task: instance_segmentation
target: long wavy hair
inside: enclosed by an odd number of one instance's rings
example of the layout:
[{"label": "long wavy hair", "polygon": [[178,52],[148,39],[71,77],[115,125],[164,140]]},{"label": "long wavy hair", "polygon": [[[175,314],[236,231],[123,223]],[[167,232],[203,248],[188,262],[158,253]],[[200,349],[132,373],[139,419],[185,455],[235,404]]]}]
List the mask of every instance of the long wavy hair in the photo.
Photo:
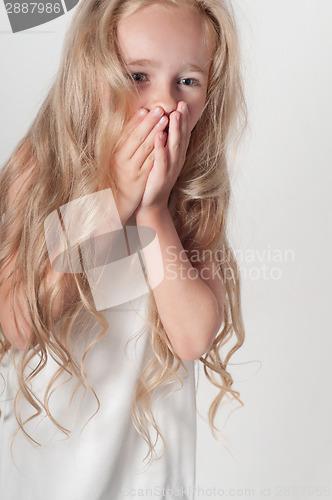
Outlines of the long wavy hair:
[{"label": "long wavy hair", "polygon": [[[232,388],[233,380],[227,368],[230,358],[244,342],[245,332],[241,309],[240,276],[237,261],[227,237],[227,225],[231,192],[231,164],[229,152],[232,145],[238,142],[245,129],[247,115],[242,83],[238,35],[232,6],[224,0],[84,0],[79,3],[66,36],[59,70],[42,105],[29,129],[0,171],[0,270],[4,271],[16,256],[10,295],[13,306],[17,289],[24,289],[25,309],[33,328],[16,369],[19,387],[14,406],[18,426],[32,441],[39,444],[25,429],[26,422],[44,412],[66,434],[72,432],[60,424],[50,410],[49,399],[55,382],[61,373],[66,372],[77,379],[78,385],[93,391],[99,405],[98,396],[84,374],[84,362],[87,354],[109,329],[108,320],[95,307],[85,273],[60,274],[45,295],[40,292],[50,265],[44,230],[44,221],[51,212],[71,201],[110,187],[117,201],[117,188],[109,167],[129,112],[128,103],[135,89],[127,75],[119,53],[116,32],[119,21],[148,5],[157,4],[186,7],[199,10],[206,32],[213,36],[215,48],[210,69],[206,101],[203,113],[192,132],[185,162],[169,198],[169,209],[182,244],[189,256],[202,251],[201,243],[204,239],[204,250],[224,257],[218,260],[218,269],[223,282],[223,324],[208,352],[200,358],[206,377],[219,390],[208,411],[209,423],[214,438],[218,430],[214,423],[217,411],[225,394],[243,404],[238,392]],[[172,380],[181,380],[180,373],[188,374],[186,366],[175,352],[160,319],[152,291],[149,292],[147,321],[151,343],[155,356],[147,363],[138,380],[131,410],[133,425],[147,443],[151,461],[154,449],[149,430],[150,423],[163,441],[165,454],[166,444],[153,415],[153,397],[161,387],[169,387]],[[45,367],[50,355],[60,368],[49,383],[42,402],[33,391],[30,383]],[[55,325],[52,316],[53,304],[60,289],[69,284],[74,293],[60,321]],[[81,359],[75,359],[72,330],[80,320],[79,336],[91,339]],[[8,205],[8,188],[22,174],[26,179],[13,204]],[[24,422],[20,410],[20,400],[25,397],[36,413]],[[12,345],[0,329],[0,362]],[[224,357],[221,352],[234,335],[235,341]],[[10,274],[3,271],[0,287]],[[37,356],[38,362],[32,369],[29,364]],[[105,108],[105,85],[109,91]],[[92,334],[91,323],[99,328]]]}]

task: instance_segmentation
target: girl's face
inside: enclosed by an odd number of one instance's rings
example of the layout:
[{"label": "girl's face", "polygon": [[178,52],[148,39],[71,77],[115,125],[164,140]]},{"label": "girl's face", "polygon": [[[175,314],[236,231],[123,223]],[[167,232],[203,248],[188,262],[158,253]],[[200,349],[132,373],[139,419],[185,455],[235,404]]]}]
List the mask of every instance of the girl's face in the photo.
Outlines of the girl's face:
[{"label": "girl's face", "polygon": [[155,4],[140,9],[137,13],[119,22],[117,31],[119,46],[122,56],[135,80],[138,91],[138,98],[134,93],[130,107],[131,115],[142,106],[150,111],[154,106],[161,106],[167,115],[176,110],[178,102],[184,101],[188,104],[190,131],[194,128],[201,115],[206,99],[209,69],[213,54],[211,40],[207,48],[203,43],[204,26],[199,12],[193,11],[182,7],[164,6]]}]

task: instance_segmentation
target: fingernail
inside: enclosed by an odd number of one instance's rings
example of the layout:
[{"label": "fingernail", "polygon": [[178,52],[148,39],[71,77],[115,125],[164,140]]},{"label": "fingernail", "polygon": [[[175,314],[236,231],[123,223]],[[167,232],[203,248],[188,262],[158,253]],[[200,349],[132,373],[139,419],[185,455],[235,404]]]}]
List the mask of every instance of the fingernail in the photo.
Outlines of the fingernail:
[{"label": "fingernail", "polygon": [[158,116],[163,114],[163,110],[159,107],[154,107],[152,111],[153,115]]},{"label": "fingernail", "polygon": [[163,125],[164,124],[166,124],[167,120],[167,118],[168,117],[164,116],[159,120],[159,123]]},{"label": "fingernail", "polygon": [[182,109],[185,113],[188,109],[188,107],[186,103],[185,103],[183,104],[182,105]]},{"label": "fingernail", "polygon": [[147,112],[147,110],[143,108],[143,110],[142,108],[139,112],[139,116],[142,117],[146,116]]}]

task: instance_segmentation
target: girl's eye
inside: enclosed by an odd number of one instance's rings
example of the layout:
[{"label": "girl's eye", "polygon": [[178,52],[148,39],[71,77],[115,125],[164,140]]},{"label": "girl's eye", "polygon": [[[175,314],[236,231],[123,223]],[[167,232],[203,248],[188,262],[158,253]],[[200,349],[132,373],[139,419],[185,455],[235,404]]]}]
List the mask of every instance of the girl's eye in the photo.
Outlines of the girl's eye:
[{"label": "girl's eye", "polygon": [[145,81],[140,78],[142,77],[146,77],[146,75],[142,73],[132,73],[127,75],[130,77],[136,82],[141,83],[139,82],[143,82]]},{"label": "girl's eye", "polygon": [[[199,85],[199,82],[197,80],[190,78],[181,78],[180,81],[184,81],[186,86]],[[194,83],[189,83],[187,82],[192,82]]]},{"label": "girl's eye", "polygon": [[[132,79],[136,82],[139,83],[143,83],[146,81],[147,75],[143,73],[132,73],[127,75],[128,77]],[[198,81],[192,78],[182,78],[178,81],[180,82],[184,82],[185,87],[186,86],[199,86],[200,84]]]}]

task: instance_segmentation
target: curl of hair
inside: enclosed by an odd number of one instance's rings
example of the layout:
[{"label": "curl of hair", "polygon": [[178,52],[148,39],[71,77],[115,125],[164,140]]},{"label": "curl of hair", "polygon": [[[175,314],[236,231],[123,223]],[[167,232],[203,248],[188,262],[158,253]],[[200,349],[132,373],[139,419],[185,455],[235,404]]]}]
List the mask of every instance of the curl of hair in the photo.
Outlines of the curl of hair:
[{"label": "curl of hair", "polygon": [[[22,287],[26,300],[26,312],[33,327],[33,333],[29,339],[17,367],[19,387],[15,400],[15,413],[19,428],[38,444],[25,430],[25,423],[44,411],[59,429],[69,435],[70,430],[62,426],[50,411],[49,400],[54,383],[63,371],[78,379],[78,384],[93,391],[99,405],[98,397],[84,374],[84,362],[88,353],[107,331],[109,325],[105,317],[95,309],[85,273],[61,274],[44,296],[40,291],[50,264],[44,234],[44,221],[52,211],[73,200],[110,187],[117,201],[117,189],[109,166],[124,125],[129,116],[128,101],[134,89],[124,70],[117,44],[116,29],[120,20],[153,3],[165,6],[194,8],[200,12],[206,28],[206,43],[212,35],[215,48],[210,70],[206,105],[200,118],[192,132],[185,163],[169,198],[169,210],[184,248],[189,253],[203,249],[215,253],[221,250],[228,257],[217,263],[224,285],[224,322],[209,351],[201,358],[206,378],[220,390],[209,409],[209,425],[214,436],[217,429],[213,423],[224,394],[229,393],[242,404],[238,392],[232,389],[233,380],[226,368],[230,358],[243,343],[245,335],[241,309],[239,268],[227,237],[227,223],[231,191],[228,152],[232,140],[240,138],[246,123],[246,107],[242,89],[238,39],[232,7],[224,0],[85,0],[80,2],[66,36],[59,72],[32,124],[0,172],[0,270],[4,270],[16,255],[10,299],[15,301],[15,291]],[[154,447],[149,434],[148,423],[152,425],[166,445],[153,416],[152,400],[160,388],[169,386],[172,380],[180,379],[179,370],[187,368],[174,351],[161,322],[153,295],[150,290],[147,322],[150,327],[151,342],[155,355],[142,372],[132,404],[132,420],[137,430],[147,442],[151,461]],[[60,367],[49,383],[42,402],[32,391],[29,383],[45,368],[49,355]],[[55,325],[52,316],[53,304],[58,292],[63,286],[70,286],[75,292],[59,323]],[[27,180],[12,205],[8,206],[7,194],[9,186],[25,171]],[[35,414],[23,422],[20,413],[20,401],[23,396],[35,410]],[[90,341],[80,361],[73,354],[76,339],[85,337]],[[0,331],[0,362],[10,349],[10,343]],[[221,350],[235,332],[236,343],[222,361]],[[93,225],[94,207],[90,207],[87,228],[88,233]],[[30,362],[36,355],[39,361],[32,371],[26,374]],[[79,322],[79,333],[73,338],[72,329]],[[90,324],[101,327],[99,333]],[[8,276],[4,273],[0,286]]]}]

